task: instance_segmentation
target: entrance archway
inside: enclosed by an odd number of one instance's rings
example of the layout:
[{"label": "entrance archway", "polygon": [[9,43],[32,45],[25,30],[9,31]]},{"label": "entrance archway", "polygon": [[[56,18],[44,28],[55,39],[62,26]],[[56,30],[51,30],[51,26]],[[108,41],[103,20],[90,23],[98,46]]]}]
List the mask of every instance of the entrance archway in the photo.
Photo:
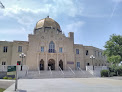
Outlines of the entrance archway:
[{"label": "entrance archway", "polygon": [[63,61],[61,59],[59,62],[59,66],[63,71]]},{"label": "entrance archway", "polygon": [[44,70],[44,61],[45,60],[41,59],[40,64],[40,70]]},{"label": "entrance archway", "polygon": [[55,70],[55,60],[51,59],[48,61],[48,69],[49,71],[49,66],[51,70]]}]

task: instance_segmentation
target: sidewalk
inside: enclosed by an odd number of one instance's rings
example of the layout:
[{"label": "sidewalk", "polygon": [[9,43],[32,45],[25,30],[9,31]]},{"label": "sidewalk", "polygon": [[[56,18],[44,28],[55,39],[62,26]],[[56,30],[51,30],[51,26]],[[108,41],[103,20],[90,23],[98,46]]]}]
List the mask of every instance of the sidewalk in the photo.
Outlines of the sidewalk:
[{"label": "sidewalk", "polygon": [[[18,86],[18,91],[16,92],[122,92],[122,80],[116,80],[104,78],[66,78],[64,79],[21,79],[17,82],[19,83]],[[14,89],[15,85],[14,84],[11,86],[5,91],[3,92],[15,92]]]},{"label": "sidewalk", "polygon": [[0,88],[2,88],[6,89],[12,85],[15,81],[16,80],[10,80],[0,79]]}]

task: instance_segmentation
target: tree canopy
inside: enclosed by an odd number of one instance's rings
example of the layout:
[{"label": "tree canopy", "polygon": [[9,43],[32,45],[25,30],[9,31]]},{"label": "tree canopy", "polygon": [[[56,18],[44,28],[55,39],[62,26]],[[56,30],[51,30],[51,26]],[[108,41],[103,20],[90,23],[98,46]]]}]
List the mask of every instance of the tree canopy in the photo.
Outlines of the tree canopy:
[{"label": "tree canopy", "polygon": [[104,47],[105,47],[104,55],[108,56],[107,57],[107,59],[110,63],[111,62],[115,64],[116,63],[120,63],[122,60],[122,36],[120,35],[118,35],[114,34],[110,36],[110,38],[106,43]]}]

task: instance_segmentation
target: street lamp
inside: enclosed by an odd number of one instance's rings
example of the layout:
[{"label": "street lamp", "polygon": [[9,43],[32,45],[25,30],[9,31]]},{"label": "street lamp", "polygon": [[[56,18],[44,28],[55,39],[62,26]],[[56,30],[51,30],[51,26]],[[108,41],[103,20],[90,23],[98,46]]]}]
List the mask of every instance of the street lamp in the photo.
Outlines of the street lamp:
[{"label": "street lamp", "polygon": [[27,56],[23,53],[22,53],[18,56],[20,56],[21,59],[22,57],[21,68],[21,72],[22,70],[23,62],[23,58],[25,58]]},{"label": "street lamp", "polygon": [[93,70],[94,70],[93,59],[95,59],[95,56],[91,55],[90,58],[91,59],[92,59]]}]

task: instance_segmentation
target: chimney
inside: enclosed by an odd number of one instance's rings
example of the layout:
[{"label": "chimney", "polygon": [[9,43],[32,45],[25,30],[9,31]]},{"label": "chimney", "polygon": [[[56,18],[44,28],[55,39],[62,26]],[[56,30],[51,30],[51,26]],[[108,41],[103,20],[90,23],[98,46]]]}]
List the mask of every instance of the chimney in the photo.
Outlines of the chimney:
[{"label": "chimney", "polygon": [[73,39],[74,41],[74,32],[69,32],[68,37]]}]

